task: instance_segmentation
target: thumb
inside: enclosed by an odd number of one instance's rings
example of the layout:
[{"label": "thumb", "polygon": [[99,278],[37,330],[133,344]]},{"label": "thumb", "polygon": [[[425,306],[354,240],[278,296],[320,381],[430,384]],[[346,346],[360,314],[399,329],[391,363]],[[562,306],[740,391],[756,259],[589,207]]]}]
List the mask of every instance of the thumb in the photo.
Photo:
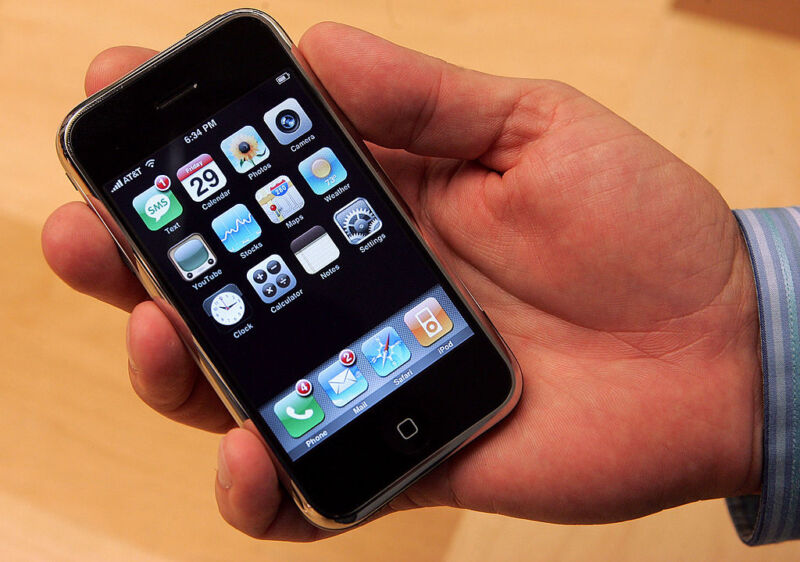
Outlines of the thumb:
[{"label": "thumb", "polygon": [[[481,160],[490,168],[504,171],[512,166],[519,147],[539,136],[549,125],[553,108],[559,97],[551,82],[502,78],[460,68],[435,58],[401,47],[363,31],[340,24],[325,22],[310,28],[300,40],[299,47],[312,69],[354,125],[366,139],[382,146],[405,149],[421,155]],[[520,102],[523,98],[526,102],[521,113]]]}]

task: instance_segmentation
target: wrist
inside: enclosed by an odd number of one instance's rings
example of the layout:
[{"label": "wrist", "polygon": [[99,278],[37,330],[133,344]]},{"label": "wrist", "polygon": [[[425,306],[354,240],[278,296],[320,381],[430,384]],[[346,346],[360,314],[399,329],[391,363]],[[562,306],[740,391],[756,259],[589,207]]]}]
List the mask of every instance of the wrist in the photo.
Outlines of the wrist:
[{"label": "wrist", "polygon": [[741,413],[751,421],[751,429],[748,443],[738,449],[740,463],[747,466],[740,483],[730,495],[742,495],[759,494],[761,487],[763,452],[763,374],[761,362],[761,353],[758,300],[755,282],[755,276],[748,249],[743,236],[737,229],[737,246],[732,275],[739,290],[739,333],[736,339],[734,360],[739,367],[736,371],[738,377],[745,381],[747,408]]}]

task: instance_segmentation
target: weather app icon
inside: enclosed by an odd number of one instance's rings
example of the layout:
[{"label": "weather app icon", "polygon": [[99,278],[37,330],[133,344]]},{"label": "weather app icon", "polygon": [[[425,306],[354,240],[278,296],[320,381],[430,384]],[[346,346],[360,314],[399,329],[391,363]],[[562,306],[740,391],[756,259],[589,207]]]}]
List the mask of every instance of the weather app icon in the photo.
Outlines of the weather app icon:
[{"label": "weather app icon", "polygon": [[261,234],[261,228],[245,205],[238,204],[214,219],[211,224],[212,228],[228,251],[235,252],[240,250],[258,238]]},{"label": "weather app icon", "polygon": [[366,199],[359,197],[338,211],[334,215],[334,220],[341,231],[347,239],[350,244],[357,245],[380,230],[382,226],[382,222]]},{"label": "weather app icon", "polygon": [[298,170],[316,195],[322,195],[337,185],[344,181],[347,177],[347,172],[339,160],[330,148],[324,147],[302,161],[298,166]]}]

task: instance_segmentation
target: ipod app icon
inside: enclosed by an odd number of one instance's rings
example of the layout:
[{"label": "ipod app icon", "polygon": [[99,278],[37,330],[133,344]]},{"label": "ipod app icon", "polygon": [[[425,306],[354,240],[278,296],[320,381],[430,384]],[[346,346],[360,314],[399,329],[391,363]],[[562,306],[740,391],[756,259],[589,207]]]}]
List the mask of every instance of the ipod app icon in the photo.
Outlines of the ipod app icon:
[{"label": "ipod app icon", "polygon": [[435,298],[431,297],[426,299],[421,303],[410,310],[404,315],[404,321],[420,344],[427,347],[431,345],[438,340],[451,331],[453,327],[452,321]]}]

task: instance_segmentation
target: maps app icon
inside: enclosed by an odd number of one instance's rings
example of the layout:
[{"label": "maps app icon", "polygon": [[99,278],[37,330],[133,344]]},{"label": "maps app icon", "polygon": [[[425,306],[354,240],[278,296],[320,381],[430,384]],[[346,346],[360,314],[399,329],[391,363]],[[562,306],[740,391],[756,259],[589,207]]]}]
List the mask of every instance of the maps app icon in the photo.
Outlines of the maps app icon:
[{"label": "maps app icon", "polygon": [[279,177],[260,189],[255,194],[255,198],[264,211],[272,222],[278,224],[304,207],[304,200],[296,188],[288,177],[284,175]]}]

